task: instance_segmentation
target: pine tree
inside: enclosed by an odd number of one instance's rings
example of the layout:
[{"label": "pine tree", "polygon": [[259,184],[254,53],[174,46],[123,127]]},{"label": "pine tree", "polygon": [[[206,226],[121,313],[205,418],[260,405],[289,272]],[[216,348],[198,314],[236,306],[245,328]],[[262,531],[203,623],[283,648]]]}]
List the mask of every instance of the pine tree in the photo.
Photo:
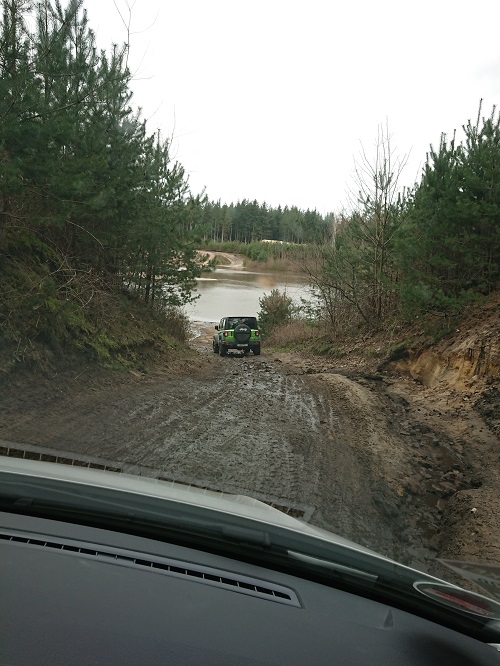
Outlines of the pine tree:
[{"label": "pine tree", "polygon": [[[127,288],[149,303],[165,302],[179,304],[190,300],[200,268],[189,231],[202,200],[191,196],[183,166],[171,162],[167,144],[148,134],[145,123],[132,110],[125,47],[113,46],[109,53],[98,51],[81,0],[70,0],[64,8],[59,0],[44,0],[34,6],[25,0],[5,0],[0,28],[0,156],[0,274],[10,286],[3,289],[0,307],[0,327],[12,337],[59,331],[78,320],[82,325],[81,311],[86,309],[99,292]],[[14,318],[22,324],[15,331]]]},{"label": "pine tree", "polygon": [[410,315],[415,309],[440,309],[459,308],[463,300],[476,293],[489,293],[498,283],[500,271],[500,120],[495,108],[488,119],[481,119],[481,106],[476,123],[464,126],[465,142],[457,145],[455,135],[449,143],[443,134],[438,149],[431,148],[421,181],[415,191],[407,228],[400,247],[402,272],[404,276],[402,286],[403,300]]}]

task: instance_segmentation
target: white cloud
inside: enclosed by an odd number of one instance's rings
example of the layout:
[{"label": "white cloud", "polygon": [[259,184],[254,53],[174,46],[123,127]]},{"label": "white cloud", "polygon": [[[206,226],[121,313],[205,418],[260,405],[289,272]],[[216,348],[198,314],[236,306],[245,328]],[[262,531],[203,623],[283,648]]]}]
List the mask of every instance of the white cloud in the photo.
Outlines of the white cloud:
[{"label": "white cloud", "polygon": [[[369,150],[377,135],[377,125],[388,120],[401,154],[412,150],[406,180],[411,184],[431,142],[437,143],[442,131],[451,132],[476,115],[479,98],[485,97],[484,109],[490,109],[498,93],[500,5],[496,0],[478,0],[474,5],[460,1],[440,0],[405,3],[387,0],[348,2],[261,0],[243,2],[236,0],[170,0],[140,0],[133,5],[130,64],[135,77],[132,84],[135,102],[143,108],[151,132],[160,127],[165,137],[174,132],[177,155],[189,173],[194,191],[206,186],[209,196],[227,201],[245,197],[269,203],[332,210],[341,206],[360,142]],[[101,47],[126,40],[126,32],[111,0],[86,0],[91,26],[95,27]],[[125,16],[126,0],[115,0]]]}]

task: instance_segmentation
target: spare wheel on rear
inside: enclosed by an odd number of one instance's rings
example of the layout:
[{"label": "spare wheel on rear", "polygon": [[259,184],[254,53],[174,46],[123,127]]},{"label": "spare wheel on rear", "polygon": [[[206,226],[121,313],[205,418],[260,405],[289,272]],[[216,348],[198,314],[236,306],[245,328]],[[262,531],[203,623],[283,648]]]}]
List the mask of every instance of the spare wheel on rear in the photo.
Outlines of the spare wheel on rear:
[{"label": "spare wheel on rear", "polygon": [[251,330],[249,326],[245,324],[238,324],[234,330],[234,338],[238,344],[244,344],[249,342],[251,335]]}]

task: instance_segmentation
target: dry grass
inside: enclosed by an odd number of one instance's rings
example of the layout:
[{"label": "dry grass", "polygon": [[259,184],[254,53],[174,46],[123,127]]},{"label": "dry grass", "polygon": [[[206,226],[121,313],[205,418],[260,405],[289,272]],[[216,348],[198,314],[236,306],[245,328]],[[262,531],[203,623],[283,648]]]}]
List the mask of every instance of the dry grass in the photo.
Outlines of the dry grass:
[{"label": "dry grass", "polygon": [[270,346],[277,347],[289,347],[300,346],[306,343],[310,343],[318,339],[322,333],[318,327],[310,325],[304,320],[297,319],[276,328],[266,339],[265,343]]},{"label": "dry grass", "polygon": [[191,333],[189,317],[179,308],[172,306],[165,306],[159,305],[155,307],[156,313],[156,317],[163,325],[163,329],[166,334],[181,342],[186,342],[189,338]]}]

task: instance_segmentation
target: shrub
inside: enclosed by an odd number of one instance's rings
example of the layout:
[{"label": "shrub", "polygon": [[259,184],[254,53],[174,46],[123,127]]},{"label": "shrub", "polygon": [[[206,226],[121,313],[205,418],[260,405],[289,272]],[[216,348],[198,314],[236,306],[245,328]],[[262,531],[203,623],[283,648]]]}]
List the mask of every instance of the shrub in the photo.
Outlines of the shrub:
[{"label": "shrub", "polygon": [[155,316],[163,324],[165,333],[177,340],[181,342],[185,342],[189,339],[191,332],[190,321],[186,314],[180,308],[168,305],[161,301],[157,301],[154,306]]},{"label": "shrub", "polygon": [[264,335],[269,335],[276,327],[290,322],[295,312],[295,307],[291,298],[285,292],[281,292],[277,289],[273,289],[269,295],[265,295],[259,300],[260,310],[258,318],[260,326]]}]

